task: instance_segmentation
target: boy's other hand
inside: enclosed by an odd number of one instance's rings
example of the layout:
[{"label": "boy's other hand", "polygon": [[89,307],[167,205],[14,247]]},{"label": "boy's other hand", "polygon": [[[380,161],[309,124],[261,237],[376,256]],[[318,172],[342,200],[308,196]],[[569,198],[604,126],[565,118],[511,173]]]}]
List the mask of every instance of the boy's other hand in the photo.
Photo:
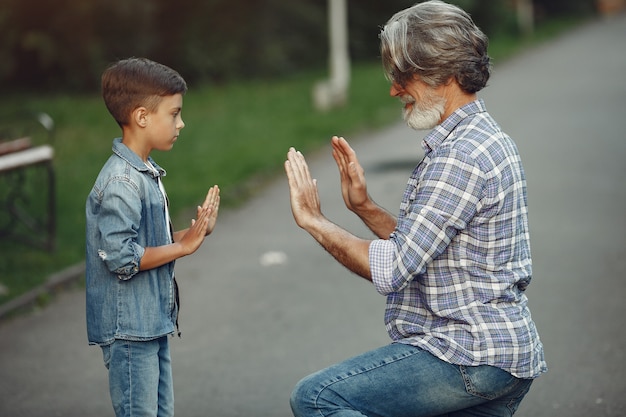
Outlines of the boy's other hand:
[{"label": "boy's other hand", "polygon": [[198,207],[198,212],[197,219],[191,219],[191,225],[184,233],[179,243],[183,248],[184,255],[188,255],[195,252],[201,245],[203,243],[210,220],[211,210],[208,206],[207,208]]}]

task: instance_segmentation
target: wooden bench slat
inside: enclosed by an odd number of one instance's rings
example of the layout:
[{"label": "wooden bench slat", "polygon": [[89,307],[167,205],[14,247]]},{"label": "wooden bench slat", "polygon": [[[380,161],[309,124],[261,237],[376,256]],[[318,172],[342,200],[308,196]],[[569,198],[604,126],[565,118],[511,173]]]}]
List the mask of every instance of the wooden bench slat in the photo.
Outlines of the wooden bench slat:
[{"label": "wooden bench slat", "polygon": [[0,172],[6,172],[20,167],[24,167],[52,160],[54,153],[52,146],[48,145],[43,145],[0,156]]}]

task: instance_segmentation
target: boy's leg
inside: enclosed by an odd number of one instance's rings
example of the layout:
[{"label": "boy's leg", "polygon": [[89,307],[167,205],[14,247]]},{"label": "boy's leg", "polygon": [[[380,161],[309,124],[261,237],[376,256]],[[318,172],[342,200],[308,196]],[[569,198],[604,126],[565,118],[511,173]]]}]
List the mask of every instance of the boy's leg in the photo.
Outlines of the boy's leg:
[{"label": "boy's leg", "polygon": [[[135,341],[117,340],[112,344],[103,348],[105,364],[109,370],[109,385],[112,402],[117,417],[130,416],[160,417],[162,412],[170,412],[166,416],[173,415],[173,411],[159,405],[160,400],[169,401],[169,408],[173,408],[173,397],[171,393],[171,371],[165,374],[161,368],[161,354],[165,355],[168,359],[165,367],[169,367],[169,348],[163,351],[163,344],[168,345],[167,336],[153,341]],[[161,378],[169,379],[169,383]]]},{"label": "boy's leg", "polygon": [[[435,416],[484,404],[518,386],[518,379],[499,369],[487,366],[472,367],[469,377],[467,368],[449,364],[418,348],[404,344],[394,343],[348,360],[307,377],[297,384],[292,394],[291,401],[292,409],[295,417],[317,416],[352,417]],[[480,386],[474,387],[468,378],[481,377]]]},{"label": "boy's leg", "polygon": [[159,355],[159,366],[160,372],[159,377],[158,400],[158,417],[169,417],[174,416],[174,398],[173,381],[169,341],[168,337],[163,337],[159,339],[160,346]]}]

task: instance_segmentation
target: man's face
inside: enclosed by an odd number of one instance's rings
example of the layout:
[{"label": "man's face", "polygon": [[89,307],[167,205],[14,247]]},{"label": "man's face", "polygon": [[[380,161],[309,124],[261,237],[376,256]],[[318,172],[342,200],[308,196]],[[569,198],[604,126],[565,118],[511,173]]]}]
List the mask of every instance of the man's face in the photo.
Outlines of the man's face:
[{"label": "man's face", "polygon": [[404,105],[403,115],[404,119],[410,127],[416,130],[422,130],[431,129],[441,122],[444,114],[446,101],[444,97],[439,94],[437,89],[431,87],[416,79],[403,86],[393,82],[390,91],[391,96],[398,97]]}]

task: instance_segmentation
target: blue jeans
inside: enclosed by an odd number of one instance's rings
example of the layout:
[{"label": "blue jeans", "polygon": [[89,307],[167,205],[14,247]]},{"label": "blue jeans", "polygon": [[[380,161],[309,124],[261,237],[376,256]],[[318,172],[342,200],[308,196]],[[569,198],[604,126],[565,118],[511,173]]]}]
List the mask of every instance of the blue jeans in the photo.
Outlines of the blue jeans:
[{"label": "blue jeans", "polygon": [[146,416],[157,417],[168,417],[174,415],[173,381],[171,367],[171,361],[168,338],[165,336],[158,339],[147,341],[139,341],[115,340],[113,344],[102,347],[105,366],[109,371],[109,387],[114,410],[117,417],[142,417]]},{"label": "blue jeans", "polygon": [[295,417],[320,417],[324,416],[343,417],[392,417],[445,416],[450,417],[473,416],[512,416],[530,387],[532,380],[516,378],[501,369],[484,365],[475,367],[452,365],[437,358],[428,352],[413,346],[394,343],[335,365],[306,377],[297,384],[291,396],[291,407]]}]

